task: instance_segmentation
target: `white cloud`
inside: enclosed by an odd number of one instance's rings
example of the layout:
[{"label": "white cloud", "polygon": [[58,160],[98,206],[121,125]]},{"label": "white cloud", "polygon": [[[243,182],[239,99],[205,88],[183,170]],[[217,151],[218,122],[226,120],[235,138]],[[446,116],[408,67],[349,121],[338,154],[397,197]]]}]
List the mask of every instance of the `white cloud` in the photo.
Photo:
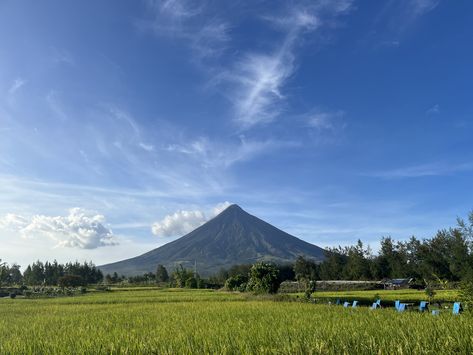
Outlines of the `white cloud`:
[{"label": "white cloud", "polygon": [[473,164],[471,163],[456,164],[436,163],[429,164],[425,164],[414,166],[406,167],[390,170],[377,172],[365,175],[369,176],[389,179],[412,178],[434,176],[443,176],[450,175],[461,172],[469,171],[473,171]]},{"label": "white cloud", "polygon": [[175,212],[174,214],[165,216],[161,221],[157,222],[152,225],[152,230],[153,234],[163,237],[177,236],[184,235],[193,230],[201,225],[206,222],[206,218],[203,212],[199,211],[190,211],[183,210]]},{"label": "white cloud", "polygon": [[292,46],[292,40],[285,43],[283,47],[274,55],[254,54],[249,54],[235,66],[232,72],[225,74],[226,79],[234,82],[237,86],[233,98],[233,102],[235,110],[235,120],[244,128],[248,128],[260,123],[265,123],[271,121],[280,114],[283,108],[281,104],[284,102],[284,96],[281,92],[283,86],[288,78],[293,74],[294,66],[294,57],[289,47]]},{"label": "white cloud", "polygon": [[12,95],[16,93],[20,88],[26,84],[26,81],[21,78],[18,78],[14,80],[8,91],[9,94]]},{"label": "white cloud", "polygon": [[19,215],[8,213],[10,214],[6,214],[3,218],[0,218],[0,228],[15,231],[21,229],[27,226],[29,221],[25,218]]},{"label": "white cloud", "polygon": [[180,20],[198,15],[201,11],[201,7],[190,1],[184,0],[148,0],[149,6],[153,8],[159,12],[164,14],[169,17]]},{"label": "white cloud", "polygon": [[375,27],[370,35],[375,38],[380,45],[394,47],[399,47],[402,41],[402,38],[411,27],[420,19],[435,9],[439,5],[440,0],[401,0],[397,1],[386,1],[382,7],[380,12],[375,16],[374,23]]},{"label": "white cloud", "polygon": [[219,80],[234,87],[229,98],[233,102],[235,119],[245,130],[255,125],[272,121],[284,111],[284,104],[287,99],[283,92],[284,87],[289,79],[295,72],[295,48],[299,41],[302,34],[317,30],[324,24],[324,20],[345,13],[351,6],[352,1],[334,1],[330,2],[322,1],[314,7],[296,7],[287,14],[277,17],[263,17],[268,21],[285,31],[285,35],[276,50],[271,53],[248,53],[229,70],[221,74]]},{"label": "white cloud", "polygon": [[150,152],[154,151],[154,146],[150,144],[147,144],[143,142],[140,142],[138,145],[144,150]]},{"label": "white cloud", "polygon": [[229,32],[230,28],[227,22],[223,21],[217,16],[207,16],[204,18],[204,11],[207,7],[207,2],[202,2],[198,3],[184,0],[151,0],[146,1],[154,16],[153,21],[142,21],[137,24],[142,30],[149,30],[158,36],[165,36],[186,41],[190,49],[195,53],[193,59],[204,59],[219,56],[224,50],[229,38]]},{"label": "white cloud", "polygon": [[422,15],[433,10],[434,9],[439,5],[440,1],[441,0],[409,0],[409,6],[412,12],[412,15],[417,17]]},{"label": "white cloud", "polygon": [[56,247],[68,247],[84,249],[93,249],[104,246],[109,246],[118,244],[115,237],[110,229],[105,226],[105,217],[79,208],[71,208],[67,216],[54,216],[36,215],[31,218],[27,218],[21,215],[9,214],[0,219],[0,228],[18,232],[25,238],[36,238],[39,236],[45,236],[56,242]]},{"label": "white cloud", "polygon": [[430,108],[426,111],[427,115],[435,115],[440,113],[440,108],[439,104],[436,104]]},{"label": "white cloud", "polygon": [[269,152],[273,152],[278,149],[286,147],[293,147],[299,144],[291,141],[279,141],[271,139],[263,140],[249,140],[243,135],[241,135],[238,142],[233,143],[229,142],[222,143],[222,142],[211,141],[205,137],[201,137],[189,143],[167,145],[166,150],[172,152],[177,152],[191,157],[197,161],[205,168],[229,167],[239,162],[247,161],[253,159],[258,156]]},{"label": "white cloud", "polygon": [[230,202],[226,201],[221,203],[220,203],[216,205],[213,209],[213,216],[216,216],[222,212],[231,205],[233,205]]},{"label": "white cloud", "polygon": [[340,119],[345,115],[344,111],[339,110],[337,111],[325,111],[315,110],[315,111],[307,115],[307,123],[309,126],[319,130],[335,130],[340,124]]},{"label": "white cloud", "polygon": [[180,210],[172,214],[166,216],[161,220],[152,224],[152,233],[157,236],[162,237],[182,236],[192,231],[220,213],[232,204],[227,201],[217,204],[209,213],[199,210],[193,210],[189,211],[185,210]]}]

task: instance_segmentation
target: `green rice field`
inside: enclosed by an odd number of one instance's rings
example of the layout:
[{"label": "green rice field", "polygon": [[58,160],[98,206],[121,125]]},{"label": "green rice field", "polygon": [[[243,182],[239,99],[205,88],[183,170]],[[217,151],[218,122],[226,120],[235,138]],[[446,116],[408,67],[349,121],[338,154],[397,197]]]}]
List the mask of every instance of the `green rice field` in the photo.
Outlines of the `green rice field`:
[{"label": "green rice field", "polygon": [[439,316],[414,312],[397,313],[392,309],[369,310],[366,306],[348,310],[340,306],[273,300],[266,298],[249,297],[242,294],[203,290],[125,289],[102,293],[91,293],[78,297],[42,299],[0,299],[0,354],[199,354],[203,353],[222,354],[451,354],[473,354],[473,317],[469,314],[453,315],[446,311]]}]

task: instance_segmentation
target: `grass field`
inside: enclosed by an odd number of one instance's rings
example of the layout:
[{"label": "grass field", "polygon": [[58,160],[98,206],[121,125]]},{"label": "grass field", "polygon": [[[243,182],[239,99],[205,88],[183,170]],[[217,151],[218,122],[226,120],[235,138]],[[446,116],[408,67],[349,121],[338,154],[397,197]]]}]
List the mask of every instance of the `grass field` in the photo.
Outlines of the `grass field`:
[{"label": "grass field", "polygon": [[148,353],[179,354],[212,353],[282,353],[287,354],[308,353],[365,354],[376,353],[421,354],[469,354],[473,353],[473,316],[466,314],[454,316],[446,312],[437,317],[414,312],[398,313],[390,309],[371,311],[367,308],[346,309],[342,307],[296,302],[275,302],[267,299],[247,298],[243,295],[212,291],[133,289],[103,293],[93,293],[78,297],[30,300],[26,299],[0,299],[0,354],[91,354]]}]

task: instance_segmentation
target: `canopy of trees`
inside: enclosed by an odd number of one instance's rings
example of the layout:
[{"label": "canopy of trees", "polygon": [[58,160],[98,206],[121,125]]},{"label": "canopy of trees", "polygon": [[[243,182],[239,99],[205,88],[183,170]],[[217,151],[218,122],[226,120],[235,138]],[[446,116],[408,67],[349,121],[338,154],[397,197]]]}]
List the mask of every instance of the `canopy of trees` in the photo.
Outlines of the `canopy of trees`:
[{"label": "canopy of trees", "polygon": [[259,262],[252,266],[249,273],[249,277],[246,289],[249,291],[256,293],[276,293],[280,286],[279,271],[277,267],[271,264],[263,262]]},{"label": "canopy of trees", "polygon": [[58,285],[60,278],[66,275],[74,275],[79,276],[84,280],[85,284],[95,284],[101,282],[103,278],[102,272],[91,262],[87,263],[87,262],[82,263],[76,262],[72,263],[60,264],[56,261],[43,263],[38,261],[27,267],[23,275],[23,283],[27,285],[50,285],[48,286]]}]

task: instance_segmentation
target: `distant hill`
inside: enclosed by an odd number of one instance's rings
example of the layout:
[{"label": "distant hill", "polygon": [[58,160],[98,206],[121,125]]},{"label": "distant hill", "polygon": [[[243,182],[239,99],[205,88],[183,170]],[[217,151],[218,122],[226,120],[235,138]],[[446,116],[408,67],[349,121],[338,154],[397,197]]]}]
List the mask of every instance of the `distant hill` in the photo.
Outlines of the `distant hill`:
[{"label": "distant hill", "polygon": [[162,263],[171,272],[179,264],[189,268],[196,264],[198,272],[202,277],[218,272],[221,268],[228,268],[233,265],[240,264],[248,264],[263,260],[278,263],[284,263],[293,262],[297,256],[301,255],[319,262],[324,259],[324,249],[295,237],[246,212],[237,205],[231,205],[218,215],[193,231],[178,239],[137,257],[105,265],[99,267],[105,275],[115,272],[128,276],[142,274],[148,272],[155,272],[157,265]]}]

